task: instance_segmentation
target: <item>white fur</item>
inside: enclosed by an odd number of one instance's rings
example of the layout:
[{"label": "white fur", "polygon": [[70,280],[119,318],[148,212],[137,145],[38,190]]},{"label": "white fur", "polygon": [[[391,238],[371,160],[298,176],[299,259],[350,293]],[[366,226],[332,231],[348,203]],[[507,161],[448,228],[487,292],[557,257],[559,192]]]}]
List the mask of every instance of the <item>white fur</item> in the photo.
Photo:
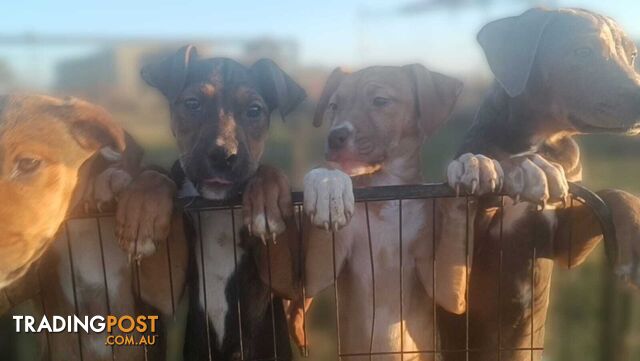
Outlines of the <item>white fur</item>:
[{"label": "white fur", "polygon": [[319,168],[313,170],[306,175],[304,179],[304,206],[306,214],[313,214],[313,224],[320,227],[329,227],[340,228],[345,226],[348,222],[349,214],[353,214],[355,204],[353,192],[353,187],[351,179],[348,175],[338,170],[334,170]]},{"label": "white fur", "polygon": [[[201,237],[202,243],[197,239],[195,256],[200,278],[199,282],[200,292],[200,304],[207,314],[212,323],[218,338],[219,344],[224,339],[225,331],[225,318],[230,306],[227,302],[225,291],[230,278],[234,273],[236,264],[234,258],[234,237],[231,229],[232,215],[230,210],[220,210],[201,212],[199,219],[202,223],[196,230]],[[236,230],[236,243],[240,240],[239,231],[242,225],[240,211],[234,211]],[[236,245],[237,262],[239,262],[243,254],[243,249]],[[202,259],[204,259],[204,272],[203,270]],[[206,308],[204,296],[206,294]],[[206,286],[202,285],[206,280]]]}]

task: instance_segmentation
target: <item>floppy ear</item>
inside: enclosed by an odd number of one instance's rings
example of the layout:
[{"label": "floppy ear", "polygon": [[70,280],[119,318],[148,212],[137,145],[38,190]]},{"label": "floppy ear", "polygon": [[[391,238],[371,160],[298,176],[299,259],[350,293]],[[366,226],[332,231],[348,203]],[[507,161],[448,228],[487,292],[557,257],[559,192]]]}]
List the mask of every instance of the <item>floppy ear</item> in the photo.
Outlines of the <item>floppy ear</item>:
[{"label": "floppy ear", "polygon": [[445,123],[451,113],[462,90],[463,83],[455,78],[449,77],[439,73],[430,71],[421,64],[410,64],[402,67],[408,72],[413,84],[417,118],[418,118],[418,126],[422,136],[425,137],[432,135],[441,125]]},{"label": "floppy ear", "polygon": [[555,12],[536,7],[527,11],[520,16],[507,18],[494,21],[484,26],[478,34],[477,39],[484,52],[490,67],[497,80],[510,97],[516,97],[524,91],[531,72],[539,44],[545,29],[554,16]]},{"label": "floppy ear", "polygon": [[345,72],[339,67],[335,68],[329,76],[324,87],[316,108],[313,119],[313,125],[316,127],[320,127],[323,121],[325,112],[331,97],[348,73]]},{"label": "floppy ear", "polygon": [[108,112],[104,108],[76,98],[66,98],[59,109],[58,114],[68,125],[73,138],[79,143],[81,147],[94,152],[104,147],[110,147],[119,152],[124,152],[126,148],[126,142],[125,133],[121,126],[116,123]]},{"label": "floppy ear", "polygon": [[175,54],[164,59],[144,66],[141,71],[141,77],[151,86],[161,91],[166,98],[173,102],[180,92],[184,88],[187,78],[189,70],[189,66],[193,60],[197,59],[197,48],[193,45],[186,45],[178,50]]},{"label": "floppy ear", "polygon": [[271,110],[278,109],[283,119],[301,103],[306,97],[306,91],[299,85],[274,62],[269,59],[260,59],[251,66],[251,71],[255,74],[258,84],[262,91],[262,94]]}]

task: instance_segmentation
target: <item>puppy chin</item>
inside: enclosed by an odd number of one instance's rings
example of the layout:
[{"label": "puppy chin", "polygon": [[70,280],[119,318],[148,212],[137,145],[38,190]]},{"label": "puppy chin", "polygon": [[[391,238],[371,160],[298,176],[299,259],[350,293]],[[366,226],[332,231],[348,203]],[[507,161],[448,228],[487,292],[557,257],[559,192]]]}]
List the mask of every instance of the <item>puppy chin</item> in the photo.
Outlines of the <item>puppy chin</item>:
[{"label": "puppy chin", "polygon": [[374,173],[381,169],[381,164],[370,164],[362,162],[354,161],[343,161],[334,163],[336,167],[351,177],[361,176]]},{"label": "puppy chin", "polygon": [[204,198],[210,200],[222,200],[226,199],[230,191],[231,187],[216,187],[202,186],[199,190],[200,195]]}]

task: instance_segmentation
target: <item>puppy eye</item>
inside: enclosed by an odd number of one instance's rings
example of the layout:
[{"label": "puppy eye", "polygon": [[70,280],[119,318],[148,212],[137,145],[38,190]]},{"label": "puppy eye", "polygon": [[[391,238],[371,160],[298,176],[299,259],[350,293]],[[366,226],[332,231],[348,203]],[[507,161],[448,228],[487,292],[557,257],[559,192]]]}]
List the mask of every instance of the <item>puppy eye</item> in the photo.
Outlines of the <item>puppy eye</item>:
[{"label": "puppy eye", "polygon": [[373,100],[373,105],[377,107],[383,107],[389,104],[390,103],[390,99],[382,97],[375,97]]},{"label": "puppy eye", "polygon": [[574,50],[574,54],[580,57],[587,57],[591,55],[592,53],[592,49],[588,47],[582,47]]},{"label": "puppy eye", "polygon": [[261,116],[263,108],[259,105],[251,105],[246,111],[246,116],[249,118],[257,118]]},{"label": "puppy eye", "polygon": [[193,111],[198,110],[200,109],[201,105],[199,100],[195,98],[188,98],[184,100],[184,106],[188,109]]},{"label": "puppy eye", "polygon": [[637,57],[638,53],[639,52],[635,51],[631,54],[631,62],[633,63]]},{"label": "puppy eye", "polygon": [[19,174],[24,175],[31,174],[37,171],[40,167],[42,163],[41,159],[29,158],[19,158],[16,163],[16,170]]}]

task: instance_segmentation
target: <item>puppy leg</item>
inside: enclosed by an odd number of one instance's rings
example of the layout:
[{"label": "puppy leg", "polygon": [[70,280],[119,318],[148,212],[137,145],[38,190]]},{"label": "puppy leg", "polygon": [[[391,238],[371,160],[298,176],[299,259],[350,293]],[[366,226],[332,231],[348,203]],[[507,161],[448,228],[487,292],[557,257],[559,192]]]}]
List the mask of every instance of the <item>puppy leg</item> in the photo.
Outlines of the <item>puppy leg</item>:
[{"label": "puppy leg", "polygon": [[166,176],[153,170],[143,171],[121,194],[117,206],[116,221],[116,236],[121,247],[132,257],[138,260],[154,253],[159,242],[163,242],[168,238],[173,211],[173,201],[177,185]]},{"label": "puppy leg", "polygon": [[[621,279],[640,288],[640,198],[626,192],[617,190],[604,190],[597,193],[610,208],[615,226],[618,252],[616,265],[614,270]],[[599,222],[589,207],[583,204],[576,204],[572,207],[561,211],[562,218],[555,239],[555,258],[561,265],[572,268],[581,264],[602,240],[602,234]]]},{"label": "puppy leg", "polygon": [[261,280],[279,296],[289,299],[296,297],[298,293],[299,283],[298,277],[299,273],[299,238],[298,227],[295,221],[290,187],[287,177],[278,169],[262,165],[247,186],[243,195],[243,216],[244,224],[251,235],[262,240],[261,244],[256,245],[255,259]]},{"label": "puppy leg", "polygon": [[308,353],[308,341],[304,336],[304,314],[311,306],[314,296],[331,285],[341,272],[347,259],[348,251],[351,246],[352,233],[349,224],[354,213],[355,205],[352,182],[349,176],[339,171],[320,168],[312,171],[307,174],[304,181],[304,211],[306,216],[303,222],[303,243],[305,281],[306,299],[299,298],[295,299],[289,310],[289,322],[293,338],[303,354]]},{"label": "puppy leg", "polygon": [[[461,199],[443,199],[437,200],[436,231],[436,242],[435,258],[432,254],[433,250],[424,250],[418,253],[420,258],[416,263],[419,276],[429,295],[441,306],[450,312],[458,314],[465,312],[467,287],[473,252],[473,245],[474,225],[477,205],[475,200]],[[475,155],[467,153],[450,163],[447,171],[449,185],[457,191],[462,187],[471,194],[484,195],[500,190],[503,183],[503,170],[498,162],[482,155]],[[435,268],[436,276],[436,290],[433,284],[433,265],[434,257],[437,261]]]}]

